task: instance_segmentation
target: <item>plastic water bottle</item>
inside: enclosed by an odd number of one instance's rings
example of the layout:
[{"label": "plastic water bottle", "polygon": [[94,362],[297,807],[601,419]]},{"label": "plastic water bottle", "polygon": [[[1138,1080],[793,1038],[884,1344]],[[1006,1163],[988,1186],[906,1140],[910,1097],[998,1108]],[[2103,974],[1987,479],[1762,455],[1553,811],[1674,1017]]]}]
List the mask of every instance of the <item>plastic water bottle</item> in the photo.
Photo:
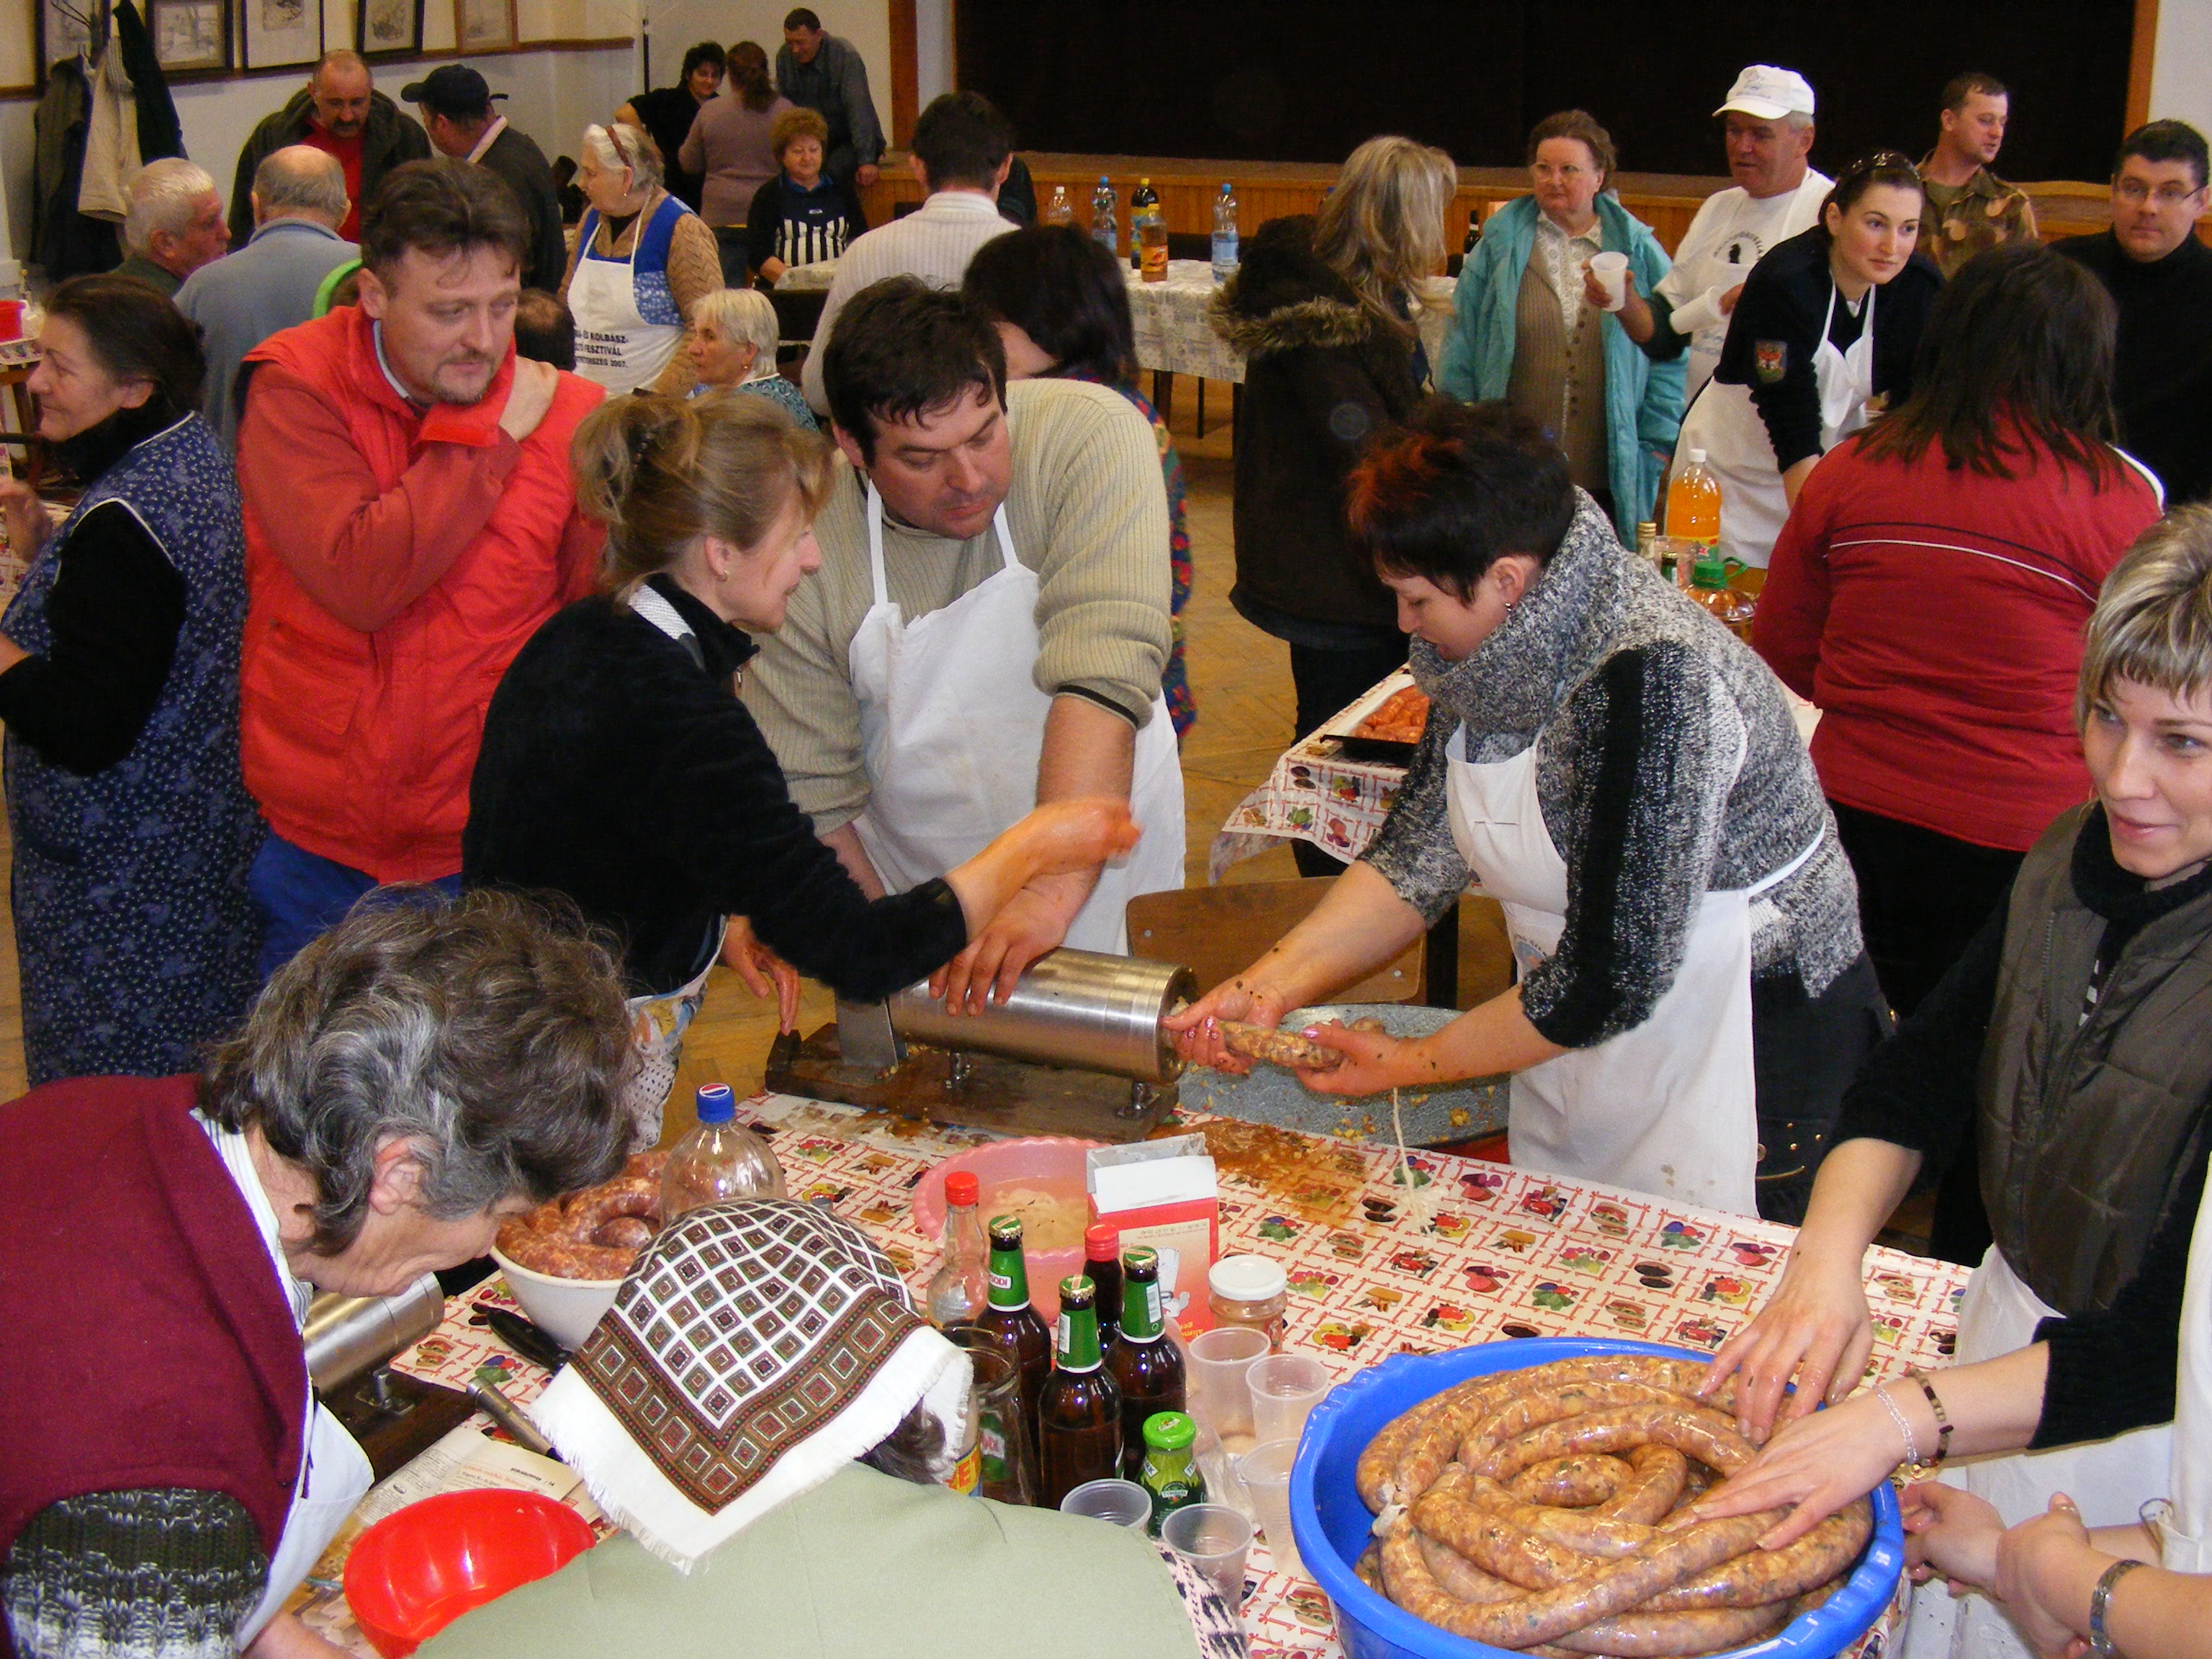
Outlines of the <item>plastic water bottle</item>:
[{"label": "plastic water bottle", "polygon": [[1108,178],[1102,175],[1094,191],[1091,207],[1091,233],[1093,239],[1118,257],[1120,244],[1118,218],[1118,198]]},{"label": "plastic water bottle", "polygon": [[707,1204],[743,1199],[783,1199],[787,1194],[782,1172],[774,1154],[759,1137],[734,1121],[734,1097],[728,1085],[718,1084],[701,1086],[696,1094],[697,1126],[670,1152],[661,1176],[663,1225],[669,1224],[687,1211]]},{"label": "plastic water bottle", "polygon": [[1064,185],[1055,185],[1051,198],[1042,216],[1044,223],[1050,226],[1072,226],[1073,222],[1073,210]]},{"label": "plastic water bottle", "polygon": [[1214,205],[1212,240],[1212,275],[1216,284],[1224,283],[1235,275],[1239,261],[1238,204],[1231,181],[1224,180]]},{"label": "plastic water bottle", "polygon": [[972,1171],[953,1171],[945,1180],[945,1213],[942,1261],[927,1290],[927,1311],[931,1322],[942,1331],[973,1323],[988,1304],[987,1246],[978,1209],[980,1180]]}]

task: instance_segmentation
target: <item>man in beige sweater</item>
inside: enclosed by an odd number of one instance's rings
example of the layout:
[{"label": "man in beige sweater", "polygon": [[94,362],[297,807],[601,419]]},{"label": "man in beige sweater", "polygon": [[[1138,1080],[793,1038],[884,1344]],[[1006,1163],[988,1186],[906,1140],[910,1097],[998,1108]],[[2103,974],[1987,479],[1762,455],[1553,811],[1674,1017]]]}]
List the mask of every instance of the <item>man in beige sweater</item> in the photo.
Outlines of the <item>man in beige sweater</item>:
[{"label": "man in beige sweater", "polygon": [[980,934],[937,983],[953,1000],[979,1008],[994,984],[1001,999],[1030,961],[1063,943],[1091,950],[1126,950],[1122,911],[1130,896],[1182,885],[1183,818],[1180,765],[1159,684],[1170,639],[1167,507],[1150,426],[1117,393],[1088,384],[1040,379],[1006,387],[1002,346],[991,323],[958,295],[901,276],[856,294],[827,349],[824,375],[841,460],[815,526],[823,561],[748,673],[744,696],[779,758],[796,800],[866,889],[898,891],[945,872],[1042,801],[1104,793],[1127,797],[1145,838],[1122,865],[1036,882]]}]

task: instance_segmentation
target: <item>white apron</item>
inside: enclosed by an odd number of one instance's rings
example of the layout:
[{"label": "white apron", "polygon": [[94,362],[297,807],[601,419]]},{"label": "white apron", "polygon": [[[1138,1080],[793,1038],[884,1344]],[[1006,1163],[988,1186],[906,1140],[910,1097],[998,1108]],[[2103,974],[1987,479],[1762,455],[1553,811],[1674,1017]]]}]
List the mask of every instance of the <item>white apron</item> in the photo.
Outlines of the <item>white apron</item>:
[{"label": "white apron", "polygon": [[[374,1482],[371,1464],[351,1435],[317,1400],[311,1386],[308,1391],[300,1474],[270,1568],[264,1595],[234,1635],[239,1650],[247,1647],[304,1580]],[[279,1245],[277,1220],[255,1173],[243,1136],[198,1118],[253,1215],[296,1322],[305,1322],[311,1291],[292,1275]]]},{"label": "white apron", "polygon": [[[1705,1207],[1756,1216],[1757,1119],[1752,1036],[1750,901],[1796,872],[1820,847],[1819,840],[1750,889],[1707,891],[1694,910],[1676,977],[1643,1024],[1589,1048],[1572,1052],[1514,1074],[1510,1091],[1509,1143],[1514,1165],[1602,1182]],[[1565,923],[1568,870],[1544,823],[1536,787],[1534,744],[1504,763],[1468,763],[1463,726],[1448,743],[1448,797],[1452,839],[1486,890],[1504,907],[1522,977],[1557,949]]]},{"label": "white apron", "polygon": [[[2046,1511],[2051,1496],[2063,1491],[2075,1501],[2087,1527],[2134,1523],[2143,1502],[2168,1491],[2172,1425],[2158,1425],[2079,1446],[1982,1457],[1945,1467],[1942,1478],[1982,1497],[1997,1508],[2008,1527]],[[2033,1652],[1996,1604],[1978,1594],[1954,1600],[1939,1578],[1916,1591],[1901,1652],[1908,1659],[2032,1659]],[[2056,1313],[2014,1274],[1994,1245],[1970,1280],[1960,1305],[1955,1364],[1967,1365],[2029,1346],[2038,1322]],[[2207,1346],[2201,1324],[2191,1326],[2189,1298],[2212,1296],[2212,1262],[2198,1272],[2205,1243],[2202,1228],[2191,1248],[2190,1282],[2184,1305],[2182,1377],[2191,1376],[2191,1349]]]},{"label": "white apron", "polygon": [[580,233],[585,240],[570,281],[567,301],[575,325],[576,373],[605,386],[610,398],[629,393],[657,377],[682,342],[685,331],[682,325],[649,322],[642,313],[636,292],[636,259],[659,208],[658,203],[638,215],[631,252],[624,258],[597,258],[590,252],[598,228],[597,213],[588,214]]},{"label": "white apron", "polygon": [[[864,764],[872,787],[869,804],[853,827],[888,891],[905,891],[964,862],[1036,806],[1038,766],[1050,698],[1034,685],[1039,579],[1018,559],[1002,505],[994,520],[1003,568],[950,604],[908,623],[889,597],[883,549],[881,497],[872,484],[867,487],[867,522],[874,601],[850,643],[848,664],[860,708]],[[1183,885],[1185,823],[1178,750],[1164,697],[1156,696],[1147,725],[1136,732],[1129,807],[1144,836],[1127,859],[1107,866],[1065,938],[1071,948],[1126,954],[1125,906],[1135,896]]]},{"label": "white apron", "polygon": [[[1764,568],[1788,514],[1788,503],[1771,440],[1746,386],[1709,380],[1684,418],[1675,454],[1686,459],[1690,448],[1701,448],[1722,491],[1721,553],[1725,557]],[[1837,296],[1833,283],[1813,362],[1820,404],[1822,453],[1866,423],[1865,406],[1873,396],[1875,288],[1869,288],[1861,335],[1846,351],[1838,349],[1827,337]]]}]

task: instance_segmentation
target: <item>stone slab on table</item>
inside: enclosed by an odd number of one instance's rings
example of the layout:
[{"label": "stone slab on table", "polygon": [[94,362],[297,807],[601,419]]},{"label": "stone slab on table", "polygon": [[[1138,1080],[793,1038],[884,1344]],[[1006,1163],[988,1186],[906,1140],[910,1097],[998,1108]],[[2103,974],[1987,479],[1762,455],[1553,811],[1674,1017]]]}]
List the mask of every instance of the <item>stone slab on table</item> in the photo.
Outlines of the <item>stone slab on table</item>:
[{"label": "stone slab on table", "polygon": [[[1222,1251],[1265,1253],[1288,1271],[1290,1342],[1343,1378],[1395,1352],[1425,1353],[1500,1339],[1547,1335],[1614,1335],[1711,1352],[1763,1302],[1778,1278],[1793,1233],[1785,1227],[1435,1152],[1413,1152],[1402,1181],[1394,1151],[1183,1111],[1170,1127],[1205,1133],[1220,1173]],[[938,1242],[915,1231],[911,1193],[933,1163],[990,1138],[978,1132],[919,1126],[826,1103],[763,1095],[740,1106],[740,1119],[769,1133],[793,1198],[824,1203],[871,1232],[919,1297],[938,1262]],[[1946,1363],[1952,1351],[1965,1268],[1877,1248],[1867,1260],[1876,1338],[1869,1376]],[[497,1279],[450,1303],[441,1328],[394,1364],[404,1372],[453,1387],[488,1373],[518,1402],[535,1397],[545,1374],[503,1349],[476,1319],[478,1303],[510,1305]],[[1341,1659],[1324,1598],[1313,1581],[1278,1570],[1261,1540],[1252,1549],[1243,1613],[1255,1659]]]}]

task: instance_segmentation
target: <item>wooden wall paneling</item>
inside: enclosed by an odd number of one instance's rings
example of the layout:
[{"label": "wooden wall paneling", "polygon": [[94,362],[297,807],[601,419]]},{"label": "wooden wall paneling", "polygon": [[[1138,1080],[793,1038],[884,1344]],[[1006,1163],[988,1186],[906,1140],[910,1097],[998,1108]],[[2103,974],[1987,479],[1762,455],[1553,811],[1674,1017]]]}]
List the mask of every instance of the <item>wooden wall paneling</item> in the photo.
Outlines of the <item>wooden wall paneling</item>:
[{"label": "wooden wall paneling", "polygon": [[2160,8],[2159,0],[2135,0],[2125,106],[2124,128],[2122,137],[2149,119]]},{"label": "wooden wall paneling", "polygon": [[890,143],[902,148],[910,141],[919,107],[918,29],[916,0],[890,0],[888,9],[890,56],[891,66],[892,123]]}]

